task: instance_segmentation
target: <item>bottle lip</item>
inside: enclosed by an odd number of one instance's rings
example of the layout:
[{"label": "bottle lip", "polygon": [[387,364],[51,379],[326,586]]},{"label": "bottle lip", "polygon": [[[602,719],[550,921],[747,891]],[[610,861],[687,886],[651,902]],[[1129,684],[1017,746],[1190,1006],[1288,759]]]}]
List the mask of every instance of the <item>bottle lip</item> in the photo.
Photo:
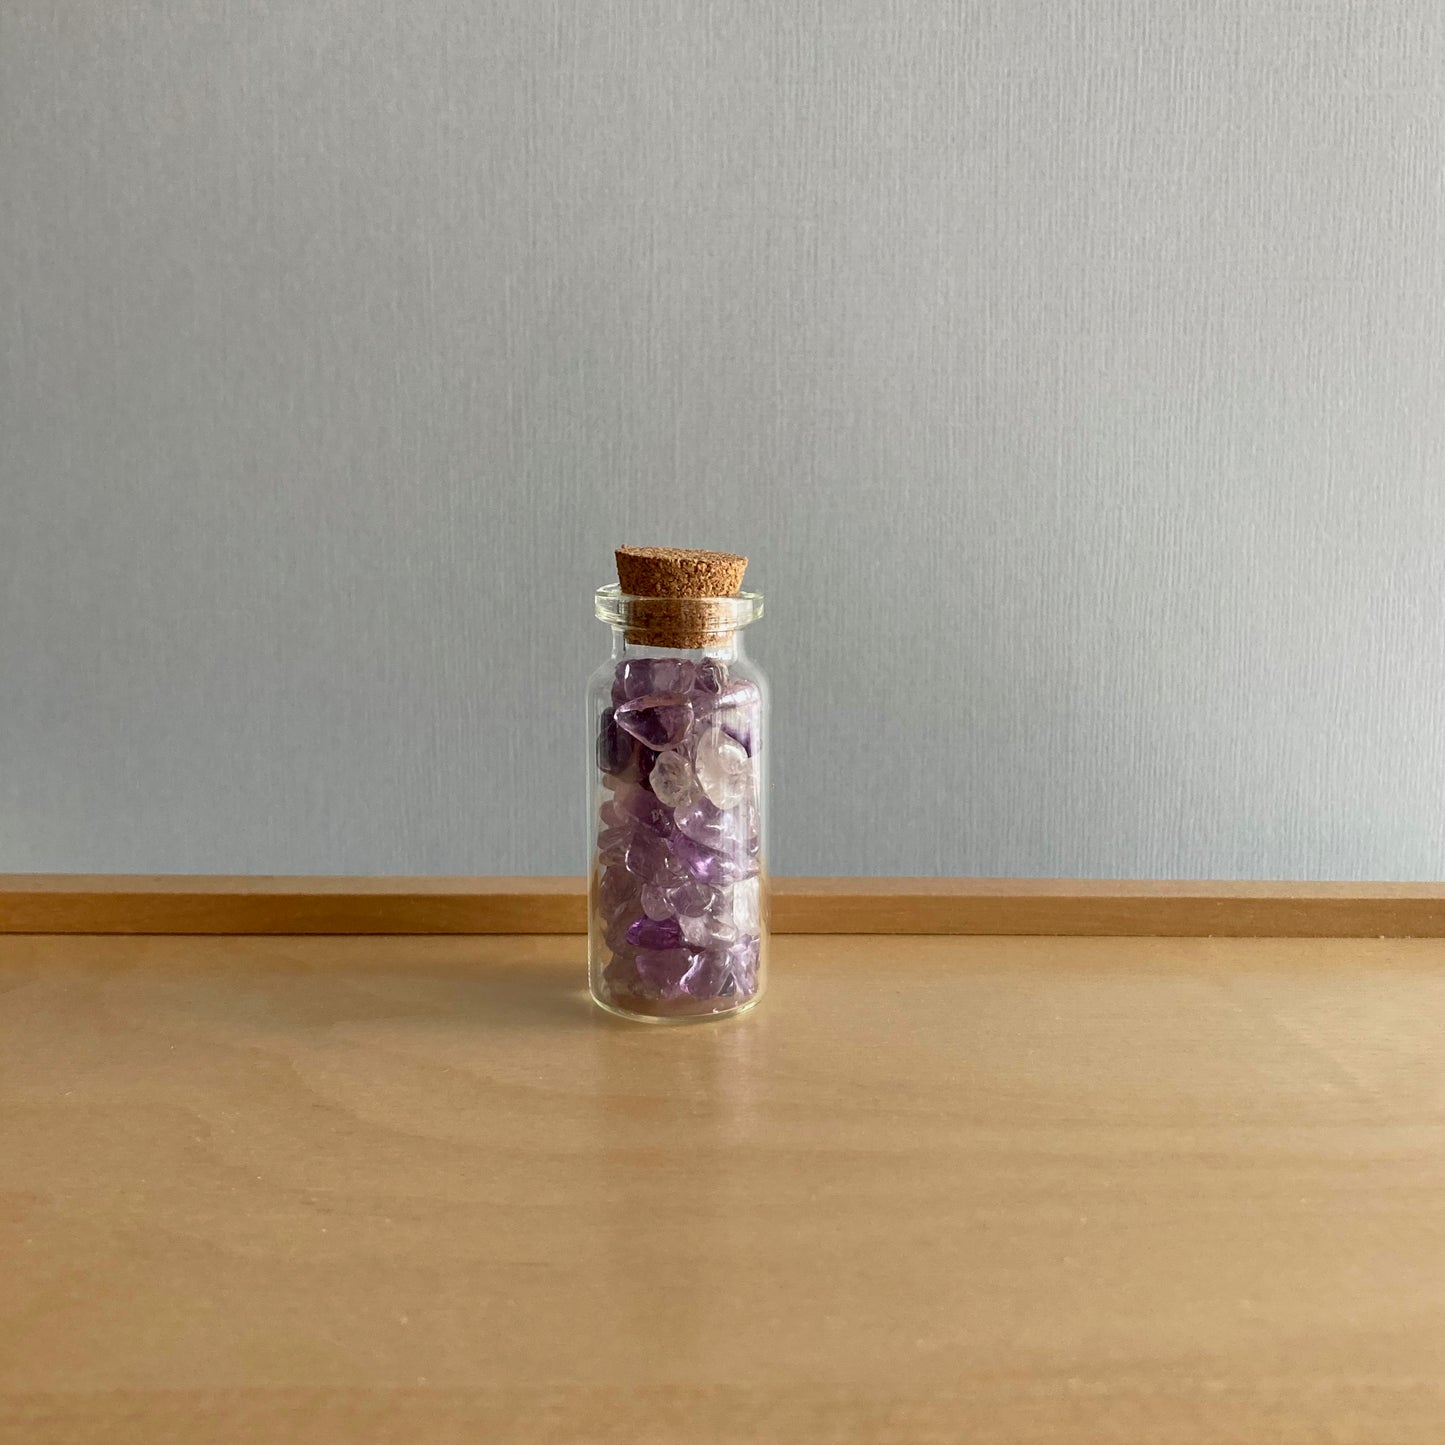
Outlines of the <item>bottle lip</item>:
[{"label": "bottle lip", "polygon": [[761,593],[743,591],[732,596],[715,598],[641,597],[625,593],[617,583],[600,586],[595,593],[595,614],[599,620],[634,633],[651,636],[669,632],[710,637],[724,636],[757,620],[763,615],[764,599]]}]

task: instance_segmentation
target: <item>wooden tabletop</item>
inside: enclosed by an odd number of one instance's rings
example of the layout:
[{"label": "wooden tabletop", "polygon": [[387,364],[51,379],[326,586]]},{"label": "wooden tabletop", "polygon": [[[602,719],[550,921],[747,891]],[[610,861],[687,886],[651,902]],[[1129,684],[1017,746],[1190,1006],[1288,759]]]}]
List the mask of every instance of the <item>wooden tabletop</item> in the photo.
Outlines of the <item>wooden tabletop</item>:
[{"label": "wooden tabletop", "polygon": [[777,940],[772,994],[748,1017],[683,1030],[628,1026],[591,1009],[581,991],[580,937],[194,938],[8,936],[0,953],[0,1441],[89,1445],[320,1441],[877,1445],[881,1442],[1439,1443],[1445,1430],[1445,941],[791,937]]}]

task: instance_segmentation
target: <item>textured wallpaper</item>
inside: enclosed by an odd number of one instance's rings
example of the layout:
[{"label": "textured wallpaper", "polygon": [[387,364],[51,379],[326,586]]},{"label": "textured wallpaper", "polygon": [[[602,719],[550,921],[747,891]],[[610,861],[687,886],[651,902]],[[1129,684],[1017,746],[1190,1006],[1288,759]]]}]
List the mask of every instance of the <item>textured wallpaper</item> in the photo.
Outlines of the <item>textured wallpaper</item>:
[{"label": "textured wallpaper", "polygon": [[750,642],[774,679],[773,866],[791,872],[1432,879],[1445,873],[1445,23],[1438,2],[727,0],[334,0],[72,5],[6,0],[0,22],[0,870],[580,872],[583,680],[607,648],[589,601],[618,541],[741,549],[769,607]]}]

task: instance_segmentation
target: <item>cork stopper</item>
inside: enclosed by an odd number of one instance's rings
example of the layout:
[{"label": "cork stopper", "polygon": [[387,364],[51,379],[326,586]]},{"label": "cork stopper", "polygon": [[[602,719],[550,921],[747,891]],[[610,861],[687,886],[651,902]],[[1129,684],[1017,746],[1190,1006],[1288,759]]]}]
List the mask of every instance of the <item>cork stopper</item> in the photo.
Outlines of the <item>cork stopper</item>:
[{"label": "cork stopper", "polygon": [[717,552],[671,548],[623,546],[615,552],[619,582],[624,593],[640,597],[709,598],[734,596],[740,589],[747,562],[747,557]]},{"label": "cork stopper", "polygon": [[739,593],[747,561],[746,557],[717,552],[671,548],[623,546],[615,552],[620,590],[633,598],[626,635],[629,644],[684,649],[703,648],[727,635],[734,626],[732,609],[719,603]]}]

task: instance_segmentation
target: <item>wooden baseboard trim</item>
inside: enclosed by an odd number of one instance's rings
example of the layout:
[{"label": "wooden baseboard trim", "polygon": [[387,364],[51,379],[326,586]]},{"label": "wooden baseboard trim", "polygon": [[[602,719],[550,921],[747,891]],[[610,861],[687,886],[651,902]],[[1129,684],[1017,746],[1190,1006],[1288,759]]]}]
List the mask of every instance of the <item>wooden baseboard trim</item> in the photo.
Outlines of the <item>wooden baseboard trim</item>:
[{"label": "wooden baseboard trim", "polygon": [[[973,934],[1058,936],[1445,937],[1445,885],[1372,883],[1152,882],[1057,880],[781,878],[774,881],[773,924],[780,933],[867,934]],[[578,933],[585,930],[585,890],[579,878],[497,878],[230,877],[0,874],[0,933],[157,934],[501,934]]]}]

